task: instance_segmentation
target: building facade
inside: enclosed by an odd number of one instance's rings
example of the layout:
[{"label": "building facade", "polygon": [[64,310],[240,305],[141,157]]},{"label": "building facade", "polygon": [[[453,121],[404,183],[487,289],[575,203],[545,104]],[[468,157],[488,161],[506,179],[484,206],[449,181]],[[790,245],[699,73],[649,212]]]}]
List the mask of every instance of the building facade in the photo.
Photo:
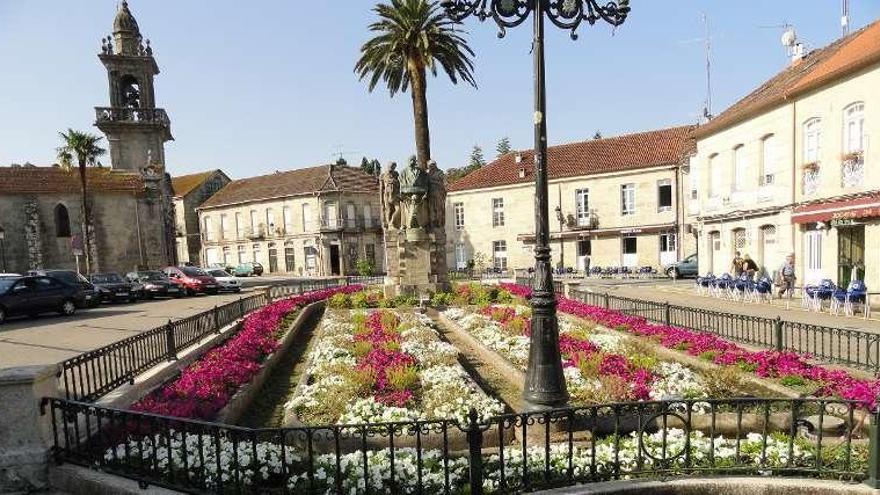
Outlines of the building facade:
[{"label": "building facade", "polygon": [[96,125],[106,136],[109,146],[110,167],[92,167],[86,171],[91,216],[83,219],[81,189],[78,170],[59,167],[12,166],[0,168],[0,227],[3,231],[1,269],[18,272],[43,268],[85,269],[83,248],[88,244],[92,271],[127,271],[132,269],[161,267],[175,262],[174,219],[170,179],[164,168],[164,143],[171,139],[170,122],[164,110],[156,107],[153,79],[159,71],[149,43],[144,44],[137,24],[126,3],[122,2],[115,16],[112,35],[102,40],[100,59],[107,70],[110,92],[110,106],[96,108]]},{"label": "building facade", "polygon": [[[684,217],[680,181],[680,165],[689,152],[691,127],[686,126],[550,147],[548,151],[551,245],[554,265],[583,270],[587,265],[605,267],[663,267],[692,253],[692,245],[681,242]],[[469,263],[502,269],[520,269],[534,266],[535,226],[533,155],[531,151],[509,153],[450,185],[447,203],[447,261],[451,269],[468,267]]]},{"label": "building facade", "polygon": [[171,182],[174,193],[175,231],[176,250],[178,262],[185,263],[202,264],[201,255],[202,251],[200,223],[196,209],[232,180],[219,169],[200,173],[174,177]]},{"label": "building facade", "polygon": [[260,262],[268,273],[283,273],[310,276],[356,274],[358,260],[370,263],[376,273],[384,270],[384,256],[378,180],[357,168],[337,165],[326,165],[282,172],[230,182],[198,208],[202,248],[202,260],[205,265],[233,266],[246,262]]},{"label": "building facade", "polygon": [[750,254],[771,278],[789,253],[795,253],[799,283],[810,284],[827,278],[844,287],[854,278],[865,280],[870,288],[880,285],[880,257],[865,247],[880,243],[880,171],[871,165],[880,162],[880,151],[870,146],[878,127],[869,125],[880,104],[880,23],[876,22],[821,49],[794,58],[790,66],[697,131],[697,151],[691,161],[689,181],[693,200],[688,209],[695,231],[699,233],[700,273],[728,273],[734,251]]}]

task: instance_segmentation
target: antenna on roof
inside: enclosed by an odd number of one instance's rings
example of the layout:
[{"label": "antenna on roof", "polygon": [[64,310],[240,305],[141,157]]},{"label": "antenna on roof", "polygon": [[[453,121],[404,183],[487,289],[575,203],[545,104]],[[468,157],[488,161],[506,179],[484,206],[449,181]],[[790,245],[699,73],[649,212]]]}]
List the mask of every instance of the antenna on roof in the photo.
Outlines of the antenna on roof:
[{"label": "antenna on roof", "polygon": [[786,48],[793,64],[801,60],[805,55],[805,48],[803,43],[799,39],[793,26],[785,23],[784,27],[786,28],[781,37],[781,44]]},{"label": "antenna on roof", "polygon": [[842,36],[844,37],[850,34],[850,9],[849,0],[842,0],[842,12],[840,21],[842,29]]},{"label": "antenna on roof", "polygon": [[707,90],[705,103],[703,111],[703,117],[707,120],[711,120],[713,116],[712,111],[712,87],[711,70],[712,66],[711,61],[711,40],[709,20],[707,15],[704,11],[702,14],[702,20],[704,24],[705,32],[704,45],[705,43],[706,67],[706,78]]}]

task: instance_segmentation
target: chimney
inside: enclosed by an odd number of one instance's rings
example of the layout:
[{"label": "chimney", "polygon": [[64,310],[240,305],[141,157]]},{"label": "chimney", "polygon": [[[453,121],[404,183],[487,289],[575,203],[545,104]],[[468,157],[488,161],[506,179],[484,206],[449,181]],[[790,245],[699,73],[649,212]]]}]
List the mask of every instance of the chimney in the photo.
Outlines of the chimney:
[{"label": "chimney", "polygon": [[794,66],[798,65],[805,58],[806,52],[805,46],[801,43],[797,43],[792,47],[791,52],[791,65]]}]

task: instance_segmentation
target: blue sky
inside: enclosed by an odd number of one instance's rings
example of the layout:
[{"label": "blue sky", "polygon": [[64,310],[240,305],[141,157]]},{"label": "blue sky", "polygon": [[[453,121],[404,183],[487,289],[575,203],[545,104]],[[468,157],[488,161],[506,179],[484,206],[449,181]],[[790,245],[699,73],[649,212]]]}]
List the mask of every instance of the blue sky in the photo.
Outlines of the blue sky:
[{"label": "blue sky", "polygon": [[[151,39],[161,71],[156,83],[158,104],[169,111],[176,141],[167,144],[167,166],[174,175],[218,167],[237,178],[328,162],[340,150],[351,163],[363,156],[402,161],[414,151],[410,95],[390,96],[381,89],[370,95],[352,71],[372,15],[373,0],[317,1],[291,0],[132,0],[130,4],[145,37]],[[720,111],[786,65],[787,59],[779,40],[783,28],[767,27],[791,22],[810,47],[822,46],[839,36],[839,0],[745,0],[737,2],[714,0],[632,0],[632,16],[612,37],[610,26],[582,27],[579,41],[571,41],[565,32],[550,28],[547,50],[549,139],[551,144],[587,139],[598,129],[606,136],[692,122],[697,119],[705,93],[702,38],[701,12],[707,12],[713,29],[715,110]],[[58,131],[69,127],[93,130],[94,106],[108,105],[106,74],[97,57],[101,37],[110,33],[116,6],[115,0],[0,0],[0,163],[53,163]],[[474,143],[482,145],[489,159],[500,136],[509,136],[515,148],[531,147],[532,81],[529,26],[521,26],[499,41],[494,25],[469,19],[464,27],[475,52],[479,89],[452,85],[443,76],[428,82],[433,154],[441,167],[463,166]],[[880,0],[852,0],[853,25],[856,29],[880,17]]]}]

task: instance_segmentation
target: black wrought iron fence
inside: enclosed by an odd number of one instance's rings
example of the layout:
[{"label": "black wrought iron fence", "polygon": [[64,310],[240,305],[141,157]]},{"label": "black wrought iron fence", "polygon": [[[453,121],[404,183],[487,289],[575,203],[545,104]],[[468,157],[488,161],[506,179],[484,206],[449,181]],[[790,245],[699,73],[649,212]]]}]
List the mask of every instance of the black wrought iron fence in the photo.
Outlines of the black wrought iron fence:
[{"label": "black wrought iron fence", "polygon": [[880,469],[874,451],[879,447],[877,430],[868,426],[878,418],[858,408],[855,403],[837,400],[732,398],[619,403],[505,415],[479,420],[475,410],[461,423],[451,420],[287,428],[253,429],[132,412],[61,399],[45,399],[44,408],[52,423],[54,459],[108,472],[141,482],[192,493],[436,493],[453,494],[512,493],[625,478],[666,478],[682,475],[726,475],[807,476],[847,481],[876,480]]},{"label": "black wrought iron fence", "polygon": [[361,282],[356,282],[354,277],[349,278],[345,277],[336,277],[338,278],[317,279],[294,281],[270,286],[268,290],[269,297],[273,300],[299,294],[310,291],[327,289],[346,285],[361,284]]},{"label": "black wrought iron fence", "polygon": [[587,304],[617,311],[627,315],[642,317],[650,321],[697,331],[709,332],[733,341],[763,348],[794,351],[811,355],[818,360],[873,372],[880,373],[880,335],[862,330],[837,328],[773,318],[745,315],[618,296],[588,291],[573,290],[570,297]]},{"label": "black wrought iron fence", "polygon": [[466,269],[454,270],[449,271],[447,275],[450,281],[462,281],[467,280],[478,281],[487,280],[508,279],[513,278],[514,274],[512,271],[492,268],[481,270],[470,270]]}]

